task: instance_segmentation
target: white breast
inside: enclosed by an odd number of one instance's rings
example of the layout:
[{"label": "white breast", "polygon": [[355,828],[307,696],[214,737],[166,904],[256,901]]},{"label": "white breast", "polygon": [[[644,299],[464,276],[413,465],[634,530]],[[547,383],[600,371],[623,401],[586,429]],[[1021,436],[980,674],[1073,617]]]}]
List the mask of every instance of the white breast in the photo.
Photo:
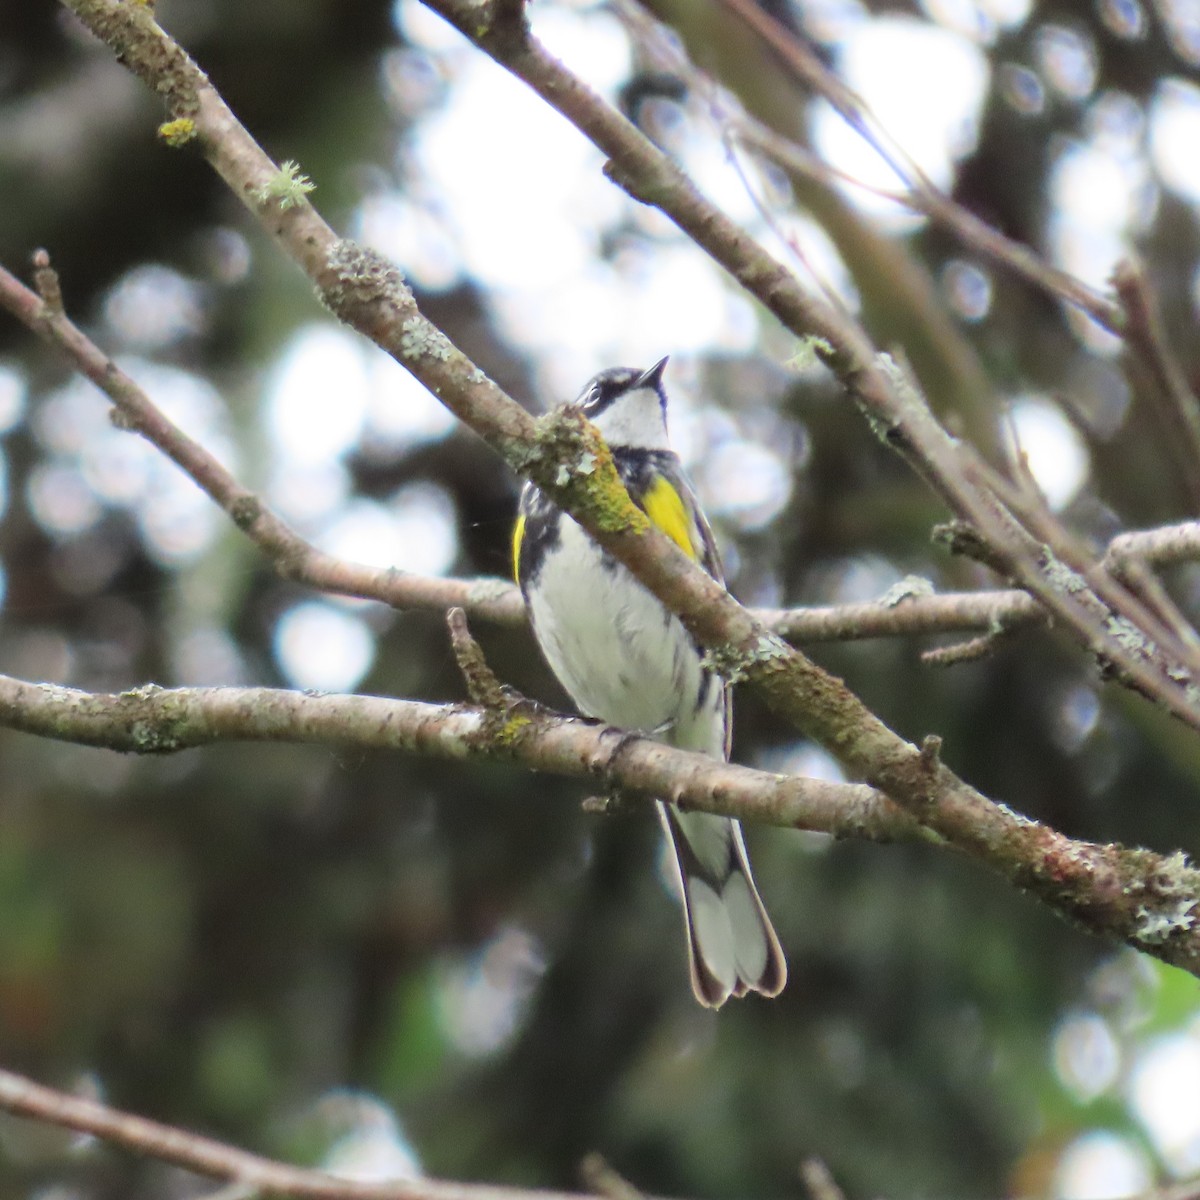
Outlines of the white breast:
[{"label": "white breast", "polygon": [[[702,680],[699,653],[680,622],[619,563],[606,564],[600,551],[572,519],[562,519],[560,548],[544,562],[529,600],[534,631],[548,661],[581,712],[622,728],[649,732],[668,726],[662,740],[723,756],[723,721],[714,704],[696,729],[695,706]],[[714,701],[721,691],[715,684],[708,689]]]}]

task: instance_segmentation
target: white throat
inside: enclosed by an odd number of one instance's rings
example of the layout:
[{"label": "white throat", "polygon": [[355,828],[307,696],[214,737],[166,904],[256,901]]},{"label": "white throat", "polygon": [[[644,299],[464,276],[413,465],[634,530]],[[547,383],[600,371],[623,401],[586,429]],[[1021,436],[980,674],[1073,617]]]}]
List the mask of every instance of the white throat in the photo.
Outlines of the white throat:
[{"label": "white throat", "polygon": [[656,450],[669,450],[664,408],[659,394],[655,389],[647,387],[631,391],[620,396],[593,421],[607,442],[612,446]]}]

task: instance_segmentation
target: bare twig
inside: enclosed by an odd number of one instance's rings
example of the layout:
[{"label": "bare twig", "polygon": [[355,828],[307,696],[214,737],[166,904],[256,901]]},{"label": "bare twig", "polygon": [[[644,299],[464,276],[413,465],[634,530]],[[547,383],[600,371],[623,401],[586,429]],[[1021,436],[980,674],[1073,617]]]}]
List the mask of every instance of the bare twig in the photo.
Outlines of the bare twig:
[{"label": "bare twig", "polygon": [[[760,37],[801,84],[826,100],[882,157],[910,191],[906,193],[882,193],[931,218],[984,258],[998,262],[1033,285],[1077,307],[1110,331],[1121,334],[1124,321],[1120,307],[1070,274],[1053,267],[1029,247],[1008,238],[942,192],[892,138],[862,98],[849,88],[814,52],[765,9],[749,0],[721,0],[722,4]],[[831,174],[828,166],[775,131],[747,118],[737,121],[742,139],[798,173],[828,181]]]},{"label": "bare twig", "polygon": [[845,1200],[844,1194],[838,1186],[826,1164],[818,1158],[809,1158],[802,1163],[800,1169],[801,1180],[811,1200]]},{"label": "bare twig", "polygon": [[989,632],[967,640],[925,650],[920,655],[921,660],[925,665],[942,668],[978,661],[995,653],[999,646],[1011,636],[1011,630],[1002,630],[994,633]]},{"label": "bare twig", "polygon": [[269,1159],[213,1139],[118,1110],[96,1101],[57,1091],[9,1071],[0,1069],[0,1110],[99,1138],[134,1152],[220,1180],[226,1180],[262,1195],[299,1197],[308,1200],[585,1200],[580,1194],[422,1179],[380,1183],[361,1183],[339,1179],[324,1172],[296,1167]]},{"label": "bare twig", "polygon": [[38,249],[33,256],[34,276],[38,294],[44,306],[45,315],[50,319],[62,315],[64,308],[63,298],[58,276],[51,265],[48,253],[45,249]]},{"label": "bare twig", "polygon": [[646,1194],[634,1186],[616,1171],[599,1153],[593,1152],[585,1156],[580,1164],[580,1173],[582,1181],[589,1191],[607,1200],[647,1200]]},{"label": "bare twig", "polygon": [[1050,554],[1040,566],[1055,585],[1070,592],[1088,613],[1088,622],[1079,626],[1081,632],[1090,633],[1092,649],[1104,657],[1116,641],[1134,658],[1151,666],[1166,681],[1160,685],[1152,681],[1148,693],[1151,698],[1168,701],[1181,682],[1200,677],[1200,655],[1193,632],[1162,589],[1152,594],[1158,605],[1151,609],[1129,586],[1129,579],[1138,577],[1141,563],[1128,563],[1124,580],[1116,578],[1103,561],[1095,561],[1045,507],[1033,502],[979,463],[972,468],[1024,523]]},{"label": "bare twig", "polygon": [[447,619],[452,647],[457,664],[466,684],[468,694],[472,702],[488,710],[499,710],[507,707],[508,699],[500,682],[488,664],[481,648],[470,632],[465,612],[459,606],[448,610]]},{"label": "bare twig", "polygon": [[[1200,709],[1190,685],[1193,647],[1179,639],[1099,565],[1088,562],[1052,515],[994,472],[969,447],[949,437],[935,419],[911,376],[890,359],[881,359],[892,387],[888,395],[859,396],[861,405],[888,445],[900,452],[968,524],[994,563],[1041,601],[1046,609],[1060,618],[1065,629],[1115,671],[1115,676],[1194,728],[1200,730]],[[878,429],[880,418],[887,418],[886,428]]]},{"label": "bare twig", "polygon": [[[397,607],[445,609],[456,605],[469,609],[474,616],[510,624],[524,622],[524,607],[518,591],[503,581],[435,579],[348,562],[324,553],[293,530],[257,494],[245,487],[208,451],[167,418],[146,393],[60,310],[51,306],[0,265],[0,305],[67,355],[78,371],[99,387],[113,403],[124,427],[139,433],[179,466],[228,514],[235,524],[258,545],[282,576],[327,592],[379,600]],[[44,285],[50,260],[39,251],[38,276]]]},{"label": "bare twig", "polygon": [[1113,282],[1126,315],[1125,339],[1150,376],[1150,387],[1141,389],[1159,426],[1162,449],[1171,462],[1193,510],[1200,508],[1200,404],[1188,383],[1184,370],[1172,352],[1166,336],[1160,311],[1141,262],[1131,258],[1119,263],[1113,275]]},{"label": "bare twig", "polygon": [[[644,1200],[645,1195],[622,1178],[598,1156],[587,1156],[583,1169],[589,1194],[421,1179],[369,1184],[341,1179],[321,1171],[288,1165],[196,1133],[138,1116],[92,1100],[52,1089],[11,1071],[0,1069],[0,1111],[86,1134],[137,1154],[230,1183],[212,1198],[253,1195],[295,1197],[299,1200],[589,1200],[597,1194],[612,1200]],[[810,1158],[801,1165],[800,1176],[811,1200],[845,1200],[824,1162]],[[1143,1193],[1137,1200],[1198,1200],[1200,1183],[1193,1179]]]}]

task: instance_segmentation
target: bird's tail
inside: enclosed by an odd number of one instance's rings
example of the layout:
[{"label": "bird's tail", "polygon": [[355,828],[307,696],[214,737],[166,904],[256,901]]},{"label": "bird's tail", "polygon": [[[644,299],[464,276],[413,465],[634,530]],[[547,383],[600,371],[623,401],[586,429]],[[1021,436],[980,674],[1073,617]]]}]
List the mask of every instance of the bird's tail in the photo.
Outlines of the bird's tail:
[{"label": "bird's tail", "polygon": [[785,985],[787,972],[784,954],[754,883],[738,821],[702,813],[683,813],[674,806],[660,802],[659,812],[675,853],[684,907],[691,978],[696,998],[705,1006],[718,1008],[731,996],[740,997],[751,991],[775,997]]}]

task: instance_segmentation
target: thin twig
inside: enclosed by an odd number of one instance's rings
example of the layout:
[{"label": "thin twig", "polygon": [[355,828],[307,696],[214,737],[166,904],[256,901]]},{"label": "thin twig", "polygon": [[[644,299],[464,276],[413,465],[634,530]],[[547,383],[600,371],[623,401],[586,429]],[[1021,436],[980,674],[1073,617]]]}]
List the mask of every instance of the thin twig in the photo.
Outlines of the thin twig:
[{"label": "thin twig", "polygon": [[1113,282],[1126,315],[1125,339],[1150,374],[1150,386],[1142,391],[1159,426],[1161,447],[1173,465],[1193,511],[1200,508],[1200,404],[1188,383],[1186,374],[1170,348],[1159,307],[1149,284],[1143,264],[1132,257],[1119,263],[1113,275]]},{"label": "thin twig", "polygon": [[[1084,645],[1114,669],[1115,677],[1150,698],[1195,729],[1200,729],[1200,710],[1188,686],[1193,676],[1189,664],[1194,653],[1098,564],[1087,561],[1068,534],[1042,506],[1030,502],[1023,492],[997,475],[970,447],[951,438],[935,419],[911,375],[889,358],[880,358],[892,386],[887,395],[857,395],[868,419],[877,425],[885,417],[884,441],[903,455],[966,522],[1003,571],[1029,591]],[[1047,561],[1046,545],[1063,559],[1058,565]]]},{"label": "thin twig", "polygon": [[646,1194],[632,1184],[622,1176],[596,1151],[586,1155],[580,1163],[580,1173],[582,1181],[589,1191],[607,1200],[647,1200]]},{"label": "thin twig", "polygon": [[1009,639],[1011,630],[1002,630],[994,633],[985,633],[974,638],[944,646],[927,649],[921,653],[920,659],[927,666],[944,668],[978,661],[995,653],[1003,642]]},{"label": "thin twig", "polygon": [[228,1144],[47,1087],[9,1071],[0,1069],[0,1110],[100,1138],[134,1152],[217,1179],[230,1181],[264,1195],[297,1197],[306,1200],[585,1200],[580,1194],[423,1179],[380,1183],[364,1183],[342,1180],[318,1170],[305,1169],[274,1161]]},{"label": "thin twig", "polygon": [[814,1157],[807,1159],[801,1164],[800,1171],[801,1180],[809,1195],[810,1200],[845,1200],[844,1194],[837,1184],[830,1170],[822,1160]]},{"label": "thin twig", "polygon": [[447,612],[447,620],[452,648],[457,664],[466,684],[468,695],[473,703],[485,709],[496,710],[506,707],[508,702],[503,687],[487,662],[482,649],[472,635],[469,628],[466,615],[462,608],[454,607]]},{"label": "thin twig", "polygon": [[[167,418],[146,393],[60,310],[52,307],[0,265],[0,305],[68,356],[74,367],[107,395],[121,417],[122,425],[145,438],[189,475],[263,552],[283,577],[329,592],[385,602],[399,608],[429,608],[443,610],[456,605],[469,609],[473,616],[509,624],[524,622],[524,605],[517,590],[503,581],[435,579],[348,562],[325,553],[300,536],[255,493],[241,484],[211,453]],[[38,274],[44,283],[49,258],[39,258]]]},{"label": "thin twig", "polygon": [[[1075,574],[1075,580],[1058,577],[1055,585],[1071,592],[1100,622],[1099,638],[1092,647],[1104,655],[1116,641],[1139,660],[1152,663],[1166,681],[1163,688],[1151,689],[1157,699],[1179,686],[1181,672],[1200,680],[1200,654],[1194,637],[1178,636],[1174,627],[1187,625],[1164,594],[1159,598],[1162,605],[1170,605],[1171,623],[1166,622],[1108,570],[1103,560],[1094,560],[1046,508],[1032,502],[980,463],[972,469],[1023,520],[1035,537],[1051,551],[1056,563],[1042,565],[1048,576],[1059,564]],[[1140,644],[1129,636],[1130,630],[1143,636]],[[1119,631],[1113,627],[1116,620],[1127,622]],[[1136,568],[1131,564],[1126,574],[1136,574]],[[1095,632],[1090,619],[1087,626]]]},{"label": "thin twig", "polygon": [[[873,189],[925,215],[948,230],[980,256],[998,262],[1033,285],[1077,307],[1110,331],[1121,334],[1124,322],[1121,308],[1070,274],[1049,265],[1029,247],[1009,239],[941,191],[895,141],[862,98],[845,84],[815,53],[766,10],[751,0],[721,0],[722,4],[769,45],[781,63],[807,88],[824,98],[883,159],[909,189],[907,193],[888,193]],[[828,182],[833,174],[828,166],[775,131],[748,117],[737,120],[741,136],[781,164],[805,175]]]}]

